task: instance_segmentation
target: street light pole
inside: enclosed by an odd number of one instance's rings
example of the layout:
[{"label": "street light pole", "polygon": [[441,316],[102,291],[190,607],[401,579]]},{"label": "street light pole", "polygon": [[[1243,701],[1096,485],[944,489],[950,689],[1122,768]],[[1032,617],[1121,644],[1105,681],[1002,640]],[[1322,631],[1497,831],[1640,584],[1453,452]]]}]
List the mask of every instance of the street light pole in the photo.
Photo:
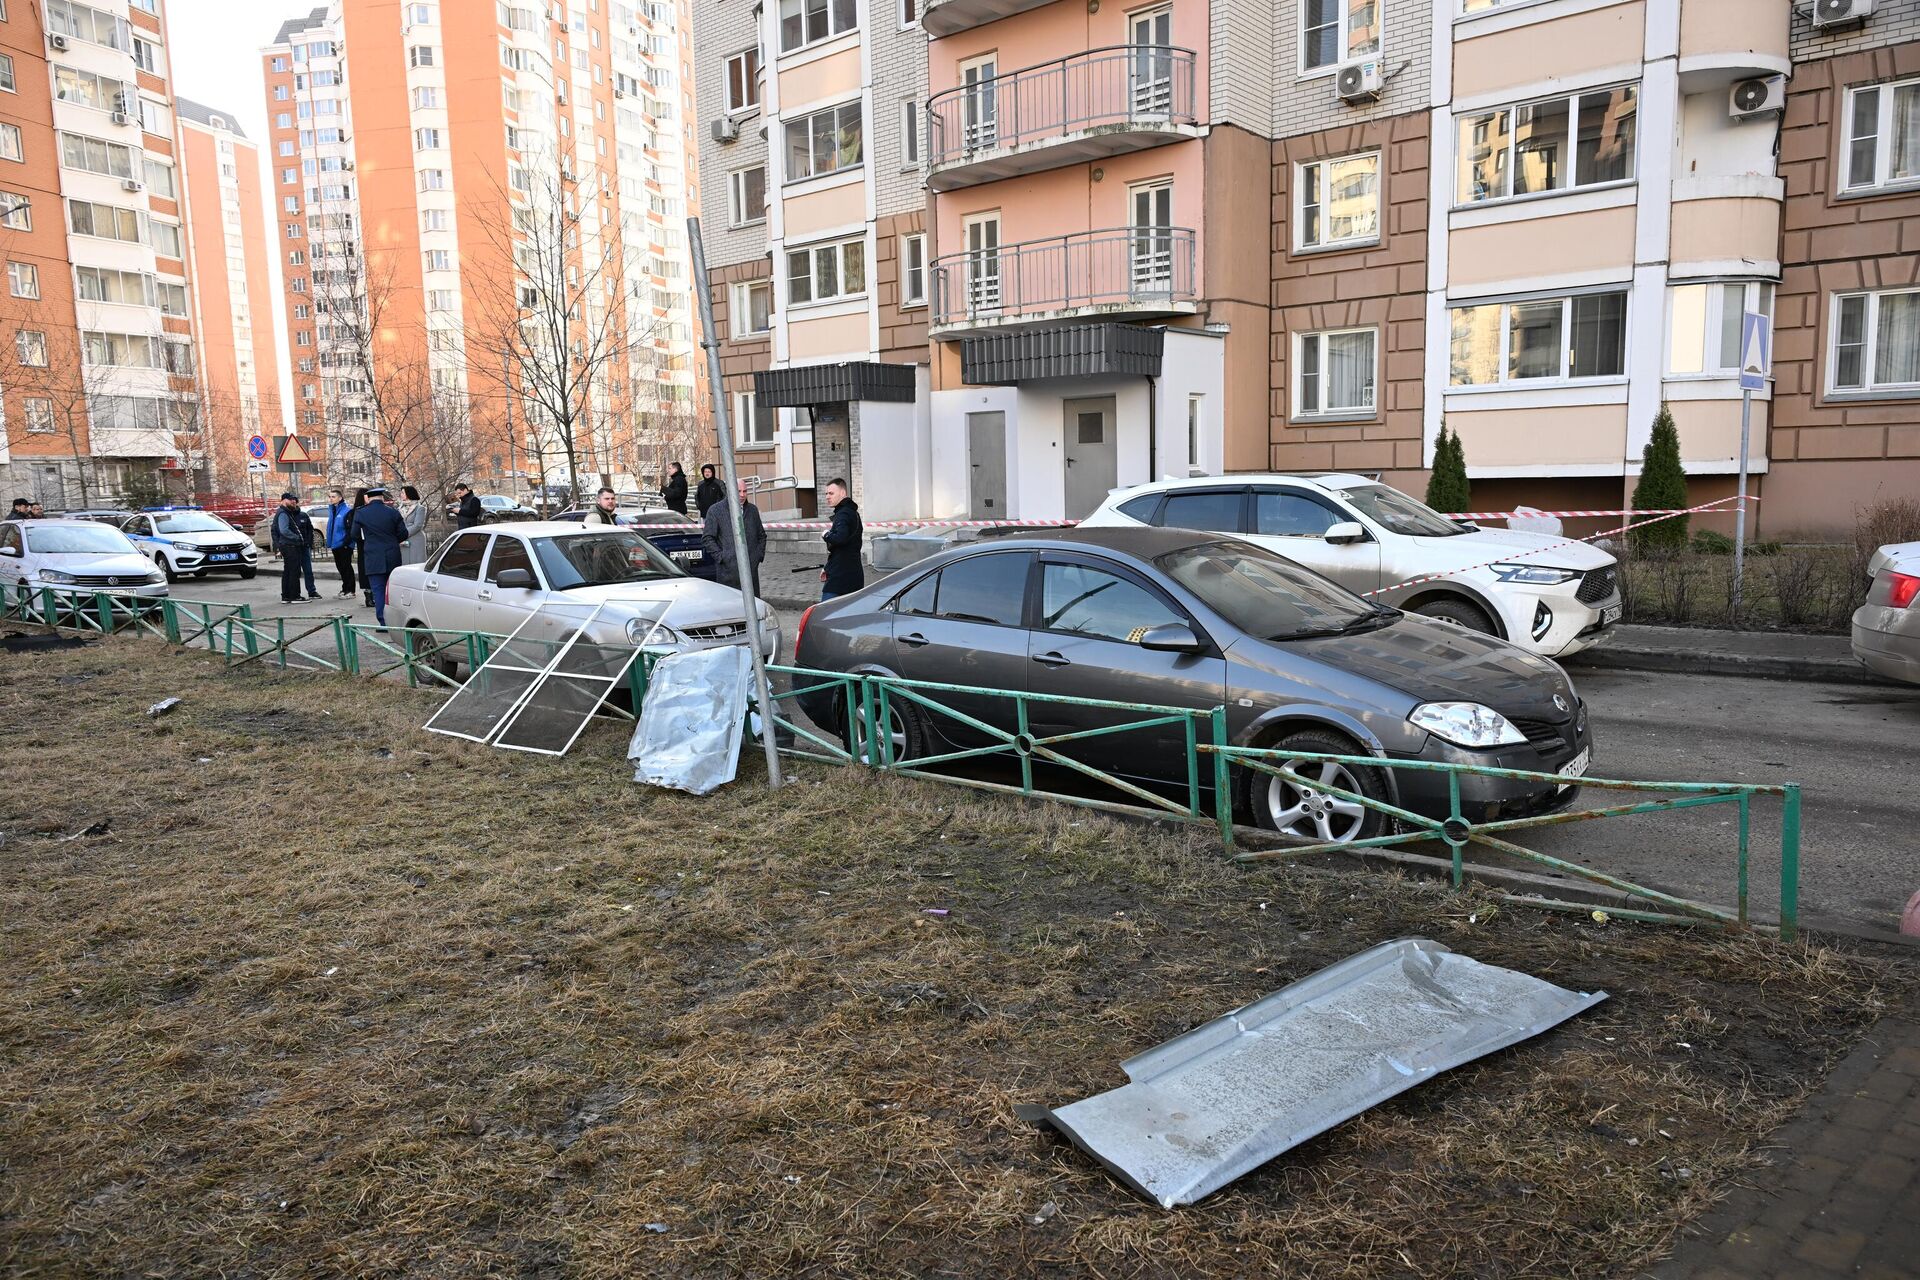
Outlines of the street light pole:
[{"label": "street light pole", "polygon": [[752,664],[761,714],[761,732],[771,790],[784,784],[775,731],[775,707],[762,653],[761,633],[753,585],[755,574],[745,535],[729,416],[724,388],[720,350],[713,313],[699,219],[691,216],[687,222],[695,289],[703,328],[702,345],[708,355],[710,376],[715,396],[715,419],[719,451],[723,467],[727,513],[731,527]]}]

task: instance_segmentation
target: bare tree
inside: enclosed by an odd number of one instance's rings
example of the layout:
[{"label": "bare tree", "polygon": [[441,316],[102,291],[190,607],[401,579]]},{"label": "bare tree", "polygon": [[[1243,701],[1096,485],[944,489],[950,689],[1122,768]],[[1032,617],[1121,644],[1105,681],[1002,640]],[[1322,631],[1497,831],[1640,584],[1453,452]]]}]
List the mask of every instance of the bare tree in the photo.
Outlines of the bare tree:
[{"label": "bare tree", "polygon": [[[77,328],[49,327],[31,311],[20,309],[16,301],[0,325],[0,385],[20,396],[21,413],[8,416],[8,435],[26,440],[52,435],[65,446],[58,459],[72,462],[80,491],[80,506],[91,506],[103,490],[93,450],[90,401],[112,390],[112,369],[88,364]],[[64,502],[65,477],[61,476]]]}]

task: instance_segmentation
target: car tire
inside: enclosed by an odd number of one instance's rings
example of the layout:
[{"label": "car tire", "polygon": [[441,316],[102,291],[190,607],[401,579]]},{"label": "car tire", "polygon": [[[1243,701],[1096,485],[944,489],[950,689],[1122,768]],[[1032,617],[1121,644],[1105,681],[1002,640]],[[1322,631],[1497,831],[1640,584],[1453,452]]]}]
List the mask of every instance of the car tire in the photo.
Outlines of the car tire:
[{"label": "car tire", "polygon": [[252,580],[257,576],[258,568],[244,568],[239,571],[239,576],[241,580]]},{"label": "car tire", "polygon": [[1499,632],[1493,620],[1486,611],[1471,602],[1451,597],[1439,597],[1425,601],[1413,608],[1412,612],[1423,616],[1450,621],[1467,629],[1489,635],[1498,636]]},{"label": "car tire", "polygon": [[417,653],[424,649],[435,651],[435,656],[426,659],[425,664],[437,673],[452,681],[459,682],[459,662],[455,659],[440,657],[437,649],[438,639],[435,633],[417,620],[409,620],[405,625],[405,631],[412,639],[413,651]]},{"label": "car tire", "polygon": [[179,582],[179,576],[172,567],[166,556],[162,555],[156,557],[156,563],[163,573],[167,582],[171,584]]},{"label": "car tire", "polygon": [[[908,763],[933,753],[925,720],[916,708],[901,700],[889,700],[889,711],[892,722],[893,760],[897,763]],[[840,737],[855,761],[879,767],[877,761],[870,761],[864,719],[849,727],[844,700],[836,700],[837,714],[840,724]]]},{"label": "car tire", "polygon": [[[1237,784],[1237,806],[1263,828],[1320,842],[1341,843],[1388,834],[1391,820],[1381,811],[1315,792],[1312,788],[1254,770],[1243,770]],[[1377,767],[1304,760],[1295,769],[1304,783],[1317,779],[1380,802],[1387,802],[1390,794],[1385,773]],[[1325,731],[1303,731],[1263,745],[1275,749],[1334,755],[1366,755],[1368,750],[1341,736]]]}]

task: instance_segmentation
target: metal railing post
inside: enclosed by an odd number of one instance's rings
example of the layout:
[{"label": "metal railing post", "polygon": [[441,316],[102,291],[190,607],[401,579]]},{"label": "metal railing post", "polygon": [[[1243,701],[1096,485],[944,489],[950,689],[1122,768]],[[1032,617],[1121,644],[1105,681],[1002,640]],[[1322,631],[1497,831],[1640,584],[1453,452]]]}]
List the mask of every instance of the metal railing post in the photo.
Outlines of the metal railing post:
[{"label": "metal railing post", "polygon": [[1215,707],[1211,715],[1214,768],[1215,814],[1224,850],[1231,854],[1235,846],[1235,837],[1233,817],[1233,800],[1230,784],[1230,762],[1227,752],[1229,741],[1225,706]]},{"label": "metal railing post", "polygon": [[99,618],[102,634],[112,635],[116,629],[112,598],[107,592],[95,592],[94,597],[94,608]]},{"label": "metal railing post", "polygon": [[1784,785],[1780,901],[1780,937],[1787,942],[1797,940],[1800,861],[1800,833],[1801,795],[1799,784],[1789,783]]},{"label": "metal railing post", "polygon": [[1748,923],[1749,911],[1749,837],[1751,792],[1743,789],[1739,794],[1738,811],[1738,867],[1737,912],[1739,921],[1743,926]]},{"label": "metal railing post", "polygon": [[1452,885],[1456,890],[1462,887],[1464,875],[1464,840],[1457,838],[1458,824],[1465,824],[1460,805],[1459,775],[1455,772],[1448,771],[1449,811],[1448,829],[1443,832],[1443,838],[1450,848]]},{"label": "metal railing post", "polygon": [[[1018,741],[1025,741],[1030,738],[1029,727],[1029,712],[1027,700],[1024,694],[1016,694],[1017,727]],[[1016,751],[1021,761],[1022,794],[1031,796],[1033,789],[1033,772],[1031,751]]]}]

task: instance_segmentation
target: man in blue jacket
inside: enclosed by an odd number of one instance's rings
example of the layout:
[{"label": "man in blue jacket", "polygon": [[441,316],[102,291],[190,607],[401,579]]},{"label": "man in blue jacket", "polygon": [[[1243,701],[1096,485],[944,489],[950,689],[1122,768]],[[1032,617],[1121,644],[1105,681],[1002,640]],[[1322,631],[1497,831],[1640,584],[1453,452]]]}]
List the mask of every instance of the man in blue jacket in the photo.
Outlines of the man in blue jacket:
[{"label": "man in blue jacket", "polygon": [[407,538],[405,519],[386,502],[386,489],[377,486],[366,490],[367,504],[357,512],[354,519],[354,534],[361,547],[362,562],[379,629],[384,630],[387,579],[391,572],[402,564],[402,545]]},{"label": "man in blue jacket", "polygon": [[356,578],[354,568],[354,549],[356,544],[353,535],[354,512],[340,487],[330,488],[326,533],[326,546],[332,553],[342,581],[341,597],[351,597],[356,592]]}]

